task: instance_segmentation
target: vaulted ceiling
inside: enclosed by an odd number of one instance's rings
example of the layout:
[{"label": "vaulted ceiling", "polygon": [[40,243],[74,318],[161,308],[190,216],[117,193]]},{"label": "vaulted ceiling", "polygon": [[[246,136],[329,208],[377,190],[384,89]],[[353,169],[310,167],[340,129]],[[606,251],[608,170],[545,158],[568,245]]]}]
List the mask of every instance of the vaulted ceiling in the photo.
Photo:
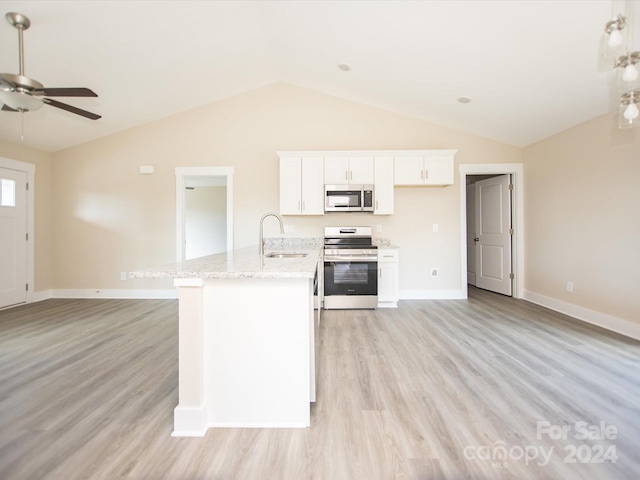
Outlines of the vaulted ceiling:
[{"label": "vaulted ceiling", "polygon": [[[603,26],[614,14],[611,0],[429,1],[6,1],[0,2],[1,15],[13,10],[29,16],[32,26],[25,33],[25,74],[49,87],[89,87],[99,94],[99,98],[57,99],[103,116],[95,122],[48,106],[26,114],[0,111],[0,139],[53,152],[275,82],[285,82],[420,118],[509,144],[523,147],[616,108],[611,65],[599,55]],[[0,17],[0,73],[18,73],[18,35],[16,29]],[[348,72],[338,69],[339,63],[351,66]],[[470,104],[457,102],[463,96],[471,98]]]}]

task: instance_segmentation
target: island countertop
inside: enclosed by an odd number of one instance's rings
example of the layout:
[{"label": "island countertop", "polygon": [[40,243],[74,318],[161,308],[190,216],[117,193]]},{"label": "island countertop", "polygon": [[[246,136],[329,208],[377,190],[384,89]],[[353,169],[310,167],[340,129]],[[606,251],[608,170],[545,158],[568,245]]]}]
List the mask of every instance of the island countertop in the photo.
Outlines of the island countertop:
[{"label": "island countertop", "polygon": [[288,253],[306,253],[307,257],[287,258],[270,258],[260,254],[257,246],[238,249],[223,253],[196,258],[159,267],[131,272],[129,274],[129,278],[142,278],[146,279],[159,278],[290,278],[314,278],[318,262],[321,257],[322,247],[312,247],[288,249],[269,250],[265,253],[279,252]]}]

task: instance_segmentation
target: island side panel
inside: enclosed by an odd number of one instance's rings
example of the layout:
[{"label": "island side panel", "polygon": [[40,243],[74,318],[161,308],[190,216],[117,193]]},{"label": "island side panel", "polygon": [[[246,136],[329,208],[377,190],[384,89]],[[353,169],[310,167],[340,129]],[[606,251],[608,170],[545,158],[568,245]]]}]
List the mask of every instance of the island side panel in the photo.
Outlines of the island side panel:
[{"label": "island side panel", "polygon": [[206,400],[209,414],[209,426],[230,427],[302,428],[310,426],[310,343],[311,335],[309,318],[313,316],[313,281],[308,278],[222,278],[206,280],[204,291],[204,308]]},{"label": "island side panel", "polygon": [[174,412],[174,430],[171,436],[203,436],[206,432],[208,425],[207,411],[205,401],[204,376],[204,348],[203,339],[204,325],[202,313],[202,302],[204,281],[200,279],[175,279],[174,284],[178,287],[179,297],[179,331],[178,335],[179,359],[179,371],[178,375],[179,393],[179,403]]}]

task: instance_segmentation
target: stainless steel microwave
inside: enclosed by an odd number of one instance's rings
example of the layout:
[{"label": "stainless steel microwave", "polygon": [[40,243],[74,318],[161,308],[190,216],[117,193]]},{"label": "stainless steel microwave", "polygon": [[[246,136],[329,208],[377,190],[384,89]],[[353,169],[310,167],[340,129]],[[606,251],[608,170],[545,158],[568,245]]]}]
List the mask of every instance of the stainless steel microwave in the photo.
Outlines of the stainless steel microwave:
[{"label": "stainless steel microwave", "polygon": [[325,185],[325,212],[374,212],[374,202],[373,195],[374,189],[373,185],[365,184],[367,185]]}]

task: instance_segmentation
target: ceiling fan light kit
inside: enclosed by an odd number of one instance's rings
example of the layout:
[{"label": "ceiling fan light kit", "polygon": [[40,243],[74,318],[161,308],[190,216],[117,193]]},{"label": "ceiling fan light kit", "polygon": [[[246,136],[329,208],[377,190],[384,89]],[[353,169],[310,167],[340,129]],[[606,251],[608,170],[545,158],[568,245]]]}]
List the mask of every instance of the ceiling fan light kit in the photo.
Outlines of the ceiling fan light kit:
[{"label": "ceiling fan light kit", "polygon": [[95,93],[87,88],[47,88],[41,83],[24,75],[24,55],[23,32],[29,28],[31,24],[30,20],[24,15],[16,12],[10,12],[6,14],[7,22],[19,31],[19,74],[5,73],[0,73],[0,100],[3,104],[1,111],[18,112],[23,113],[38,110],[45,104],[94,120],[101,119],[100,115],[45,97],[46,96],[81,97],[98,97]]},{"label": "ceiling fan light kit", "polygon": [[605,24],[605,42],[604,49],[605,55],[614,57],[613,66],[616,71],[617,79],[616,83],[620,97],[619,105],[618,124],[619,128],[630,128],[636,126],[640,123],[640,74],[640,51],[633,51],[631,44],[633,40],[633,19],[631,10],[634,2],[626,1],[624,7],[625,12],[619,14],[612,20]]}]

